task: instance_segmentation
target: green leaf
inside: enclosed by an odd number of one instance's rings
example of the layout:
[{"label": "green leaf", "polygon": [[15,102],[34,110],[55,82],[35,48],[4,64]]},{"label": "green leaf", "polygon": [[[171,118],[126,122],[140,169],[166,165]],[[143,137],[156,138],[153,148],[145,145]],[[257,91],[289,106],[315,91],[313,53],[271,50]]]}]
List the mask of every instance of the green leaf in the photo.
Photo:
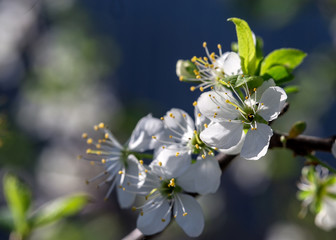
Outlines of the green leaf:
[{"label": "green leaf", "polygon": [[12,215],[15,228],[15,231],[23,236],[29,232],[29,228],[28,224],[26,220],[27,212],[30,206],[31,202],[31,193],[29,189],[26,184],[21,181],[15,176],[7,173],[4,177],[3,182],[4,193],[7,203]]},{"label": "green leaf", "polygon": [[41,226],[57,221],[69,216],[74,215],[80,212],[86,205],[90,200],[90,196],[86,194],[77,194],[57,199],[47,203],[36,211],[28,220],[30,225],[32,229]]},{"label": "green leaf", "polygon": [[239,77],[238,75],[236,82],[235,80],[234,86],[235,88],[243,86],[246,82],[248,85],[249,89],[251,89],[259,87],[263,82],[264,81],[262,77],[258,76],[244,76],[240,75]]},{"label": "green leaf", "polygon": [[284,89],[287,94],[294,93],[298,93],[300,89],[298,86],[286,86],[288,87],[284,87]]},{"label": "green leaf", "polygon": [[256,48],[253,40],[252,33],[252,32],[249,26],[246,21],[243,20],[238,18],[229,18],[228,21],[232,21],[235,24],[238,41],[238,47],[239,53],[241,60],[241,65],[243,73],[246,74],[252,75],[255,73],[256,67]]},{"label": "green leaf", "polygon": [[283,48],[283,49],[274,50],[274,51],[267,55],[263,62],[262,62],[260,75],[261,75],[265,74],[268,70],[274,66],[278,66],[279,65],[284,67],[291,73],[293,69],[297,67],[303,60],[306,56],[307,54],[303,52],[300,50],[287,48]]},{"label": "green leaf", "polygon": [[289,73],[287,69],[283,66],[277,65],[279,66],[274,66],[269,69],[262,75],[265,80],[267,80],[271,78],[275,81],[276,85],[280,85],[281,84],[289,81],[293,79],[295,77],[290,73]]}]

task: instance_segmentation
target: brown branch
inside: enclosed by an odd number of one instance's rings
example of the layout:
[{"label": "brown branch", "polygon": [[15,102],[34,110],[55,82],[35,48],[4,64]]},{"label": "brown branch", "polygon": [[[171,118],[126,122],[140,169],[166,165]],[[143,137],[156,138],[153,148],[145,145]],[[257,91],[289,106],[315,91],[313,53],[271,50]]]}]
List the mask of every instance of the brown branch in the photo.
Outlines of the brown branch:
[{"label": "brown branch", "polygon": [[[327,138],[322,138],[310,136],[299,136],[295,138],[291,139],[287,139],[288,135],[286,134],[282,134],[274,132],[273,136],[271,138],[270,142],[269,149],[274,148],[286,148],[292,150],[294,154],[304,156],[309,154],[313,151],[318,151],[331,152],[331,148],[334,142],[335,142],[336,136],[334,136]],[[219,162],[220,168],[224,172],[237,155],[218,154],[216,157]],[[140,230],[136,228],[131,233],[126,236],[123,240],[138,240],[151,239],[156,236],[160,234],[160,233],[149,236],[143,235]],[[285,145],[281,140],[282,137],[286,139]],[[190,194],[196,196],[198,194]],[[289,109],[287,107],[283,109]]]}]

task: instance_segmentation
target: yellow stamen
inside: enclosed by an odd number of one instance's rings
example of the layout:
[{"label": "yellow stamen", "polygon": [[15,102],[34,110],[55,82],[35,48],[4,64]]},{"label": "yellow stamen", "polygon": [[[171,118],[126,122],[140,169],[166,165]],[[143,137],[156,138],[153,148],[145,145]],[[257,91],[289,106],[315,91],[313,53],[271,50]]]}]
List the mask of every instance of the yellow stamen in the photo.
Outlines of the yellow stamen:
[{"label": "yellow stamen", "polygon": [[183,216],[187,216],[187,212],[185,212],[184,211]]},{"label": "yellow stamen", "polygon": [[193,104],[193,106],[196,106],[197,105],[197,101],[194,101]]},{"label": "yellow stamen", "polygon": [[83,139],[85,139],[89,136],[88,135],[87,133],[83,133],[82,136]]},{"label": "yellow stamen", "polygon": [[106,159],[102,159],[101,161],[104,165],[106,163]]},{"label": "yellow stamen", "polygon": [[99,123],[98,127],[102,129],[103,128],[105,127],[104,123],[100,122],[102,123]]}]

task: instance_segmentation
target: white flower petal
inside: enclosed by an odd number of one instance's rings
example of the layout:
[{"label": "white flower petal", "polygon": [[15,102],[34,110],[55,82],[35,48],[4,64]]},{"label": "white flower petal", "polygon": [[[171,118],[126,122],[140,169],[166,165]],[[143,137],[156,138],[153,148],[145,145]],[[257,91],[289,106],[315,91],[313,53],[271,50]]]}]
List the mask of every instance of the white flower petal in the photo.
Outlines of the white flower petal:
[{"label": "white flower petal", "polygon": [[201,114],[198,107],[196,105],[194,109],[195,122],[195,126],[197,131],[201,131],[201,129],[204,129],[204,124],[205,124],[209,125],[210,123],[210,119],[206,118],[205,116]]},{"label": "white flower petal", "polygon": [[[202,232],[204,228],[204,219],[201,207],[194,197],[184,194],[178,194],[178,195],[175,199],[174,210],[174,214],[176,214],[176,219],[175,219],[178,224],[184,231],[189,237],[195,237],[199,236]],[[183,216],[183,206],[187,215]]]},{"label": "white flower petal", "polygon": [[131,207],[134,202],[136,195],[136,194],[130,192],[132,192],[137,189],[138,178],[139,174],[138,162],[134,155],[129,155],[128,158],[127,164],[128,164],[127,168],[125,170],[125,174],[126,174],[122,180],[121,185],[121,187],[117,186],[117,195],[119,204],[121,208],[127,208]]},{"label": "white flower petal", "polygon": [[172,135],[176,136],[187,135],[192,135],[194,130],[194,122],[190,116],[184,111],[180,109],[174,108],[170,110],[169,110],[164,117],[164,122],[167,128],[172,131]]},{"label": "white flower petal", "polygon": [[135,200],[136,194],[128,192],[122,188],[117,187],[117,196],[120,207],[124,209],[127,208],[131,207]]},{"label": "white flower petal", "polygon": [[[139,215],[137,221],[137,228],[145,235],[152,235],[160,232],[165,229],[165,228],[169,223],[171,219],[171,214],[169,213],[167,214],[170,208],[169,202],[165,200],[161,200],[164,201],[161,206],[154,210],[149,210],[147,213],[145,210],[143,216]],[[162,220],[164,217],[165,221],[163,222]]]},{"label": "white flower petal", "polygon": [[334,157],[336,158],[336,139],[332,146],[331,151]]},{"label": "white flower petal", "polygon": [[230,122],[223,122],[221,123],[216,123],[212,124],[202,131],[200,135],[201,140],[210,146],[219,148],[220,149],[227,150],[237,145],[241,140],[244,134],[243,129],[243,125],[242,123]]},{"label": "white flower petal", "polygon": [[177,180],[177,184],[182,187],[185,191],[190,192],[195,192],[203,195],[216,192],[220,184],[221,170],[218,161],[212,156],[207,156],[204,160],[199,156],[197,159],[196,163],[192,164],[186,172],[180,176]]},{"label": "white flower petal", "polygon": [[235,119],[239,116],[239,112],[235,109],[235,107],[228,103],[226,103],[227,98],[228,99],[234,99],[227,96],[232,94],[228,92],[227,95],[223,92],[219,93],[220,92],[211,91],[201,94],[197,102],[197,106],[198,106],[200,112],[206,117],[215,122],[219,122],[226,121],[231,119]]},{"label": "white flower petal", "polygon": [[[191,155],[188,151],[187,149],[183,148],[182,149],[177,145],[172,145],[164,149],[161,149],[155,152],[154,159],[155,159],[150,165],[151,168],[157,168],[157,166],[163,169],[165,173],[166,177],[177,177],[179,176],[188,169],[191,164]],[[154,170],[159,173],[163,170],[156,171],[158,170]],[[162,165],[161,167],[159,166],[159,162],[161,166]]]},{"label": "white flower petal", "polygon": [[258,124],[257,128],[256,130],[252,130],[250,129],[246,135],[246,136],[243,147],[241,151],[240,156],[246,159],[251,160],[257,160],[266,154],[268,149],[270,139],[273,134],[272,130],[268,125],[264,124]]},{"label": "white flower petal", "polygon": [[[263,82],[261,86],[258,87],[256,93],[253,93],[251,97],[251,99],[255,99],[256,98],[256,101],[259,102],[260,102],[260,99],[262,95],[265,91],[266,90],[270,87],[272,87],[276,86],[275,83],[273,79],[269,79],[269,80]],[[257,94],[257,95],[255,98],[255,94]]]},{"label": "white flower petal", "polygon": [[214,67],[219,69],[217,70],[219,70],[224,72],[226,76],[236,75],[240,73],[242,73],[241,66],[241,60],[238,54],[234,52],[227,52],[223,54],[223,55],[216,59],[215,64],[214,62]]},{"label": "white flower petal", "polygon": [[243,147],[246,135],[243,130],[243,134],[241,140],[235,145],[230,148],[226,149],[218,149],[218,151],[225,154],[229,154],[234,155],[240,153],[242,148]]},{"label": "white flower petal", "polygon": [[143,152],[144,151],[155,148],[158,144],[158,142],[153,139],[152,140],[152,136],[156,136],[161,135],[159,134],[163,132],[163,124],[161,120],[154,118],[153,118],[151,114],[148,114],[147,116],[140,119],[131,135],[128,145],[129,150],[139,151]]},{"label": "white flower petal", "polygon": [[331,230],[331,229],[336,227],[336,201],[333,199],[328,198],[326,197],[323,201],[323,205],[321,211],[316,215],[315,220],[315,224],[319,227],[327,231]]},{"label": "white flower petal", "polygon": [[281,111],[284,105],[287,98],[287,96],[285,92],[282,88],[278,87],[269,87],[262,95],[259,103],[264,105],[258,107],[261,109],[258,112],[259,115],[263,117],[266,121],[271,121],[277,118]]}]

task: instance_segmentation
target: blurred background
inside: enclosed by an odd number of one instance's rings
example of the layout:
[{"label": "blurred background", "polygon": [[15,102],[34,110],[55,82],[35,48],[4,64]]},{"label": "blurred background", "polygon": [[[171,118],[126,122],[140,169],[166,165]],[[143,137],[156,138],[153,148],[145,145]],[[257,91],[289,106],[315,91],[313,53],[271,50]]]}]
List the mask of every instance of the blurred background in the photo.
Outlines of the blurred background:
[{"label": "blurred background", "polygon": [[[64,240],[119,239],[135,228],[137,214],[127,210],[119,210],[114,193],[107,202],[102,201],[108,186],[97,190],[94,184],[86,186],[85,181],[103,170],[101,166],[91,166],[89,162],[77,159],[77,155],[84,153],[86,146],[81,137],[82,132],[93,132],[92,126],[102,121],[106,123],[121,142],[125,142],[139,119],[149,113],[159,117],[172,107],[181,108],[192,114],[193,110],[192,102],[198,98],[199,92],[189,92],[190,85],[179,82],[175,72],[176,60],[205,55],[202,42],[207,41],[211,52],[220,42],[224,50],[230,50],[231,43],[236,40],[234,25],[225,20],[230,17],[239,17],[246,20],[255,34],[263,38],[265,55],[275,49],[285,47],[297,48],[309,53],[304,62],[295,72],[296,80],[292,83],[300,85],[300,92],[289,96],[291,110],[274,124],[275,129],[286,132],[295,121],[304,120],[308,125],[307,134],[325,137],[336,133],[336,103],[335,99],[336,79],[336,0],[210,0],[206,1],[184,0],[159,1],[149,0],[138,1],[132,0],[0,0],[0,178],[6,171],[14,172],[27,182],[33,191],[34,206],[38,207],[49,200],[79,191],[90,193],[96,200],[85,209],[80,215],[37,230],[30,238],[34,240]],[[314,226],[314,217],[310,214],[304,219],[299,219],[300,203],[296,198],[297,186],[304,159],[294,156],[288,150],[272,150],[264,158],[257,161],[236,160],[223,175],[219,193],[199,198],[207,221],[204,232],[198,239],[225,239],[276,240],[293,239],[297,240],[334,239],[336,231],[325,232]],[[188,239],[181,229],[174,223],[157,239]],[[9,232],[0,226],[0,239],[8,239]],[[335,166],[329,153],[317,155]],[[1,190],[0,208],[6,204]]]}]

